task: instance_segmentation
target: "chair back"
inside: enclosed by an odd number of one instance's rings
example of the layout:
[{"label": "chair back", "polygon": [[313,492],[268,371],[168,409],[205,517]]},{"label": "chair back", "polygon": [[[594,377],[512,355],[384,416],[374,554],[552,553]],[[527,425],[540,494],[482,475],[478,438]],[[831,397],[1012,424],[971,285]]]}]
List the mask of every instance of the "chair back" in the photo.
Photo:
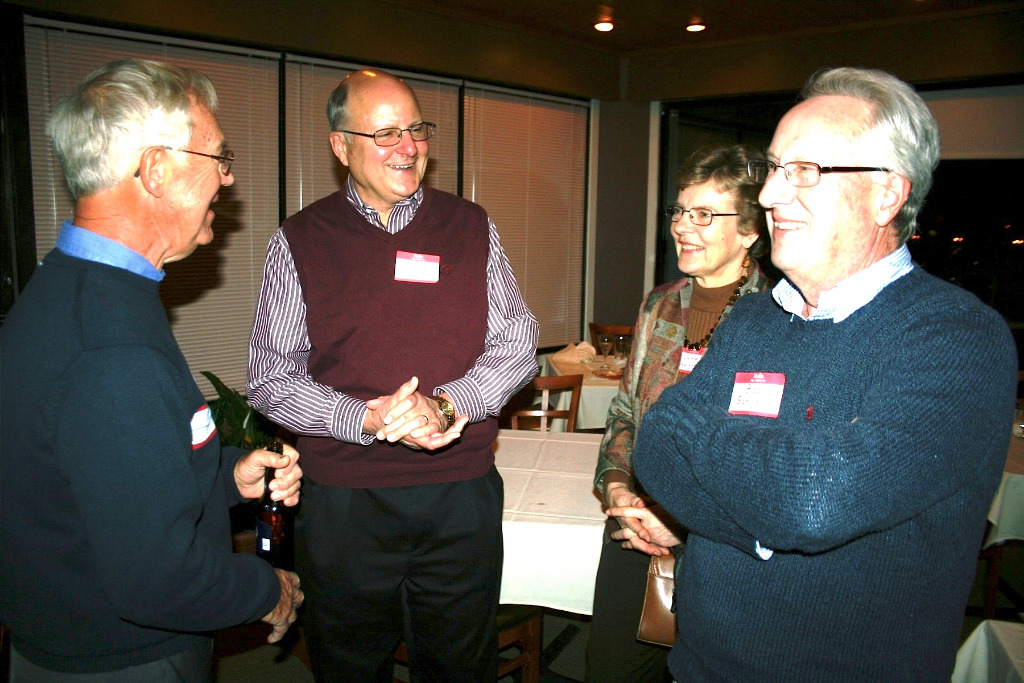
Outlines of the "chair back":
[{"label": "chair back", "polygon": [[[512,429],[519,429],[520,418],[539,418],[539,431],[549,431],[549,420],[554,419],[563,419],[567,421],[566,431],[570,432],[575,431],[577,415],[582,386],[583,374],[536,377],[520,392],[528,395],[531,404],[538,407],[514,410],[510,416]],[[568,409],[556,409],[551,392],[571,391]],[[537,394],[539,394],[539,403],[533,403]]]},{"label": "chair back", "polygon": [[605,334],[615,337],[622,335],[633,335],[633,326],[629,325],[608,325],[591,322],[589,325],[591,341],[595,348],[599,348],[599,336]]}]

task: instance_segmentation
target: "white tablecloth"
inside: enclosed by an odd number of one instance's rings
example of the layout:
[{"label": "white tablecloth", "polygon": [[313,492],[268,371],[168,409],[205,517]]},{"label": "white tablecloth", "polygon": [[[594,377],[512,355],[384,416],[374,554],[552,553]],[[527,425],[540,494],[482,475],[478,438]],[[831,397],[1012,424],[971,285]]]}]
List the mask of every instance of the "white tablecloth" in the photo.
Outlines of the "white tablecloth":
[{"label": "white tablecloth", "polygon": [[952,683],[1024,683],[1024,624],[1000,621],[987,620],[982,622],[961,646],[957,654],[955,667],[952,678]]},{"label": "white tablecloth", "polygon": [[985,540],[985,547],[1010,540],[1024,540],[1024,439],[1011,438],[1007,461],[1000,486],[993,500],[988,517],[993,526]]},{"label": "white tablecloth", "polygon": [[[541,373],[548,376],[555,375],[582,374],[584,378],[577,416],[576,429],[603,429],[606,424],[609,405],[618,391],[619,380],[596,377],[592,369],[601,365],[601,357],[594,363],[564,362],[547,356],[541,362]],[[561,392],[556,408],[561,409],[568,409],[569,401],[568,392]],[[553,422],[553,428],[564,430],[564,421],[557,420]],[[615,368],[621,368],[621,364]]]},{"label": "white tablecloth", "polygon": [[605,519],[600,500],[592,484],[601,435],[513,430],[500,430],[495,449],[496,465],[504,480],[505,499],[503,520],[504,560],[500,601],[504,603],[531,604],[588,615],[592,613],[594,586],[601,548]]}]

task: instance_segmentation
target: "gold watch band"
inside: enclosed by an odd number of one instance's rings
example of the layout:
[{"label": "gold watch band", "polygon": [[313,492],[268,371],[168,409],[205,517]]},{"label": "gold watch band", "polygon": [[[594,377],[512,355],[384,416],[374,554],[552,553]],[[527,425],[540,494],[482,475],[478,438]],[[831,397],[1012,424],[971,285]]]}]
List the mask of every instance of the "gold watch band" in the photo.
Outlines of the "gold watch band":
[{"label": "gold watch band", "polygon": [[445,416],[447,423],[445,430],[450,429],[456,420],[455,408],[451,402],[439,395],[433,397],[434,401],[436,402],[441,413]]}]

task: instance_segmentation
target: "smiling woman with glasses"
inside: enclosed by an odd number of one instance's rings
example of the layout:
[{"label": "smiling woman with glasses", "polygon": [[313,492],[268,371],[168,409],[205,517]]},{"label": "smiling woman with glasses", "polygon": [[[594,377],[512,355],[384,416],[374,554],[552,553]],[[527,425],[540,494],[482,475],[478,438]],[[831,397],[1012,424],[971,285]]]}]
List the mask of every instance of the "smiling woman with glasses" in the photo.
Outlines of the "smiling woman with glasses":
[{"label": "smiling woman with glasses", "polygon": [[770,284],[753,259],[766,251],[765,215],[757,200],[760,187],[747,173],[748,161],[764,158],[761,152],[748,145],[699,148],[687,161],[678,177],[676,202],[665,209],[676,246],[679,268],[686,276],[653,289],[645,298],[634,326],[634,340],[619,389],[610,406],[605,435],[600,448],[594,482],[605,503],[617,513],[609,517],[596,580],[593,613],[588,642],[586,680],[662,683],[668,650],[636,640],[637,626],[643,604],[651,555],[681,554],[686,533],[669,520],[638,485],[633,472],[634,441],[645,415],[667,387],[679,381],[697,366],[717,329],[740,297],[766,290]]}]

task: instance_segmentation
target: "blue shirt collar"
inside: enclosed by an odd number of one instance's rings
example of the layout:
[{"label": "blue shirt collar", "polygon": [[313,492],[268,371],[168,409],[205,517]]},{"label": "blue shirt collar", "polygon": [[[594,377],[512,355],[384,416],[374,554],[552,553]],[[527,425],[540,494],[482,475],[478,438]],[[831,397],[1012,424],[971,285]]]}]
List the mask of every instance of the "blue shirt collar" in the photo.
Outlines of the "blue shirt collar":
[{"label": "blue shirt collar", "polygon": [[[837,323],[844,320],[872,300],[887,286],[913,269],[913,264],[909,250],[905,244],[867,268],[852,275],[839,283],[835,287],[820,294],[817,307],[808,320],[830,319]],[[800,291],[787,280],[783,279],[772,290],[773,297],[782,308],[789,313],[802,316],[805,301]]]},{"label": "blue shirt collar", "polygon": [[86,229],[73,225],[69,219],[63,224],[55,247],[67,255],[120,268],[158,282],[162,281],[166,273],[158,269],[140,254],[120,243]]}]

